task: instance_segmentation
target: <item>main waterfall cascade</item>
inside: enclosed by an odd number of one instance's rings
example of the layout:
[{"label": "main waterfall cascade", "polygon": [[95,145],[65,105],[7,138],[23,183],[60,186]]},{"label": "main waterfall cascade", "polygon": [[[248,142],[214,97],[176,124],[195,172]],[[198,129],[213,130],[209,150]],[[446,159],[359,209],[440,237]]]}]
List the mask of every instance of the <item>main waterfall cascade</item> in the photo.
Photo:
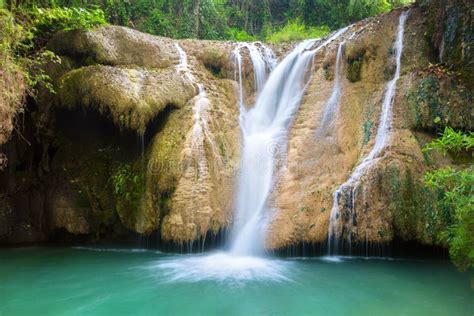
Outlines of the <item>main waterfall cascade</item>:
[{"label": "main waterfall cascade", "polygon": [[[242,43],[237,45],[232,53],[236,67],[236,78],[239,82],[239,99],[240,113],[239,120],[242,134],[241,161],[237,182],[234,220],[227,252],[169,260],[159,263],[159,267],[173,280],[233,279],[240,280],[265,278],[284,281],[288,275],[288,262],[264,258],[263,254],[267,227],[272,213],[269,201],[279,171],[285,170],[288,131],[294,115],[298,111],[301,100],[311,77],[310,66],[317,52],[347,31],[348,28],[343,28],[324,41],[313,39],[304,41],[298,45],[275,67],[275,59],[271,50],[260,43]],[[387,85],[383,99],[382,112],[374,146],[346,183],[340,186],[334,194],[334,205],[331,214],[328,237],[331,255],[337,246],[339,219],[339,195],[349,192],[353,197],[361,176],[379,156],[388,139],[391,125],[392,105],[397,81],[400,76],[400,61],[403,45],[404,24],[407,14],[403,13],[400,17],[395,47],[396,53],[396,69],[394,77]],[[344,49],[344,41],[338,44],[333,92],[326,103],[317,133],[322,133],[330,130],[339,110],[342,82],[342,64]],[[209,103],[206,97],[203,87],[197,84],[200,92],[194,102],[195,124],[193,128],[193,137],[199,144],[208,141],[213,145],[206,118]],[[246,107],[243,82],[243,52],[248,53],[253,68],[254,86],[256,100],[253,107]],[[184,51],[177,45],[181,58],[177,69],[192,82],[196,84],[196,80],[188,68]]]},{"label": "main waterfall cascade", "polygon": [[[340,207],[340,198],[344,195],[349,202],[350,220],[349,227],[353,226],[355,211],[355,199],[357,190],[360,185],[360,180],[362,176],[374,163],[377,158],[379,158],[382,151],[386,146],[389,139],[392,122],[392,107],[396,89],[397,82],[400,76],[401,62],[401,57],[403,49],[403,41],[405,22],[409,12],[407,11],[400,14],[398,29],[396,39],[394,46],[395,51],[396,69],[393,78],[387,83],[383,100],[379,126],[376,133],[375,144],[368,154],[356,168],[348,180],[340,186],[333,194],[333,205],[330,216],[328,231],[328,249],[329,255],[337,254],[340,250],[339,240],[342,234]],[[349,230],[348,234],[349,252],[351,247],[351,233]]]},{"label": "main waterfall cascade", "polygon": [[[241,165],[238,176],[235,217],[228,251],[219,253],[165,261],[158,264],[159,268],[165,271],[171,280],[189,280],[196,281],[206,279],[233,279],[237,280],[258,279],[267,279],[282,280],[286,279],[288,262],[263,257],[267,224],[271,214],[268,203],[276,177],[276,173],[286,161],[287,132],[294,115],[297,111],[306,88],[311,78],[309,66],[317,52],[344,33],[348,28],[343,28],[324,41],[314,39],[303,41],[274,68],[275,60],[273,53],[261,43],[240,43],[233,52],[237,70],[236,76],[239,81],[239,101],[241,112],[239,118],[242,136]],[[245,47],[248,51],[254,69],[254,85],[257,96],[255,105],[248,109],[244,104],[243,78],[242,52]],[[182,58],[181,67],[186,75],[187,64]],[[202,134],[206,136],[205,127]],[[190,80],[194,79],[191,74]]]},{"label": "main waterfall cascade", "polygon": [[[239,174],[235,217],[231,245],[231,253],[239,255],[258,255],[264,253],[264,242],[266,230],[271,213],[267,204],[276,178],[275,173],[286,163],[286,146],[288,129],[294,115],[299,108],[300,102],[309,81],[308,67],[317,52],[345,32],[347,28],[340,30],[314,49],[312,48],[318,40],[306,40],[299,44],[275,69],[270,75],[254,106],[247,111],[243,106],[240,120],[242,135],[241,169]],[[241,69],[238,76],[241,78]]]}]

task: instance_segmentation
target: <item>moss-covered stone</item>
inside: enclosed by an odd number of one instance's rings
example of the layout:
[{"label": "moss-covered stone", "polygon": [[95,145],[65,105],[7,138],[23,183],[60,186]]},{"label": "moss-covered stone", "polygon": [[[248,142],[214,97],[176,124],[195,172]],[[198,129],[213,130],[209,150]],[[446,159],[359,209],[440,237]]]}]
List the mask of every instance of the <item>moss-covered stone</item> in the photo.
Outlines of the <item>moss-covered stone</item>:
[{"label": "moss-covered stone", "polygon": [[433,47],[437,56],[434,62],[440,62],[452,67],[460,73],[468,88],[472,90],[474,83],[474,74],[471,70],[473,66],[474,60],[473,56],[474,46],[473,35],[474,37],[474,25],[472,22],[472,12],[473,8],[472,1],[466,0],[450,0],[444,1],[427,0],[420,1],[421,7],[427,17],[427,28],[426,37],[431,46]]},{"label": "moss-covered stone", "polygon": [[93,29],[85,30],[78,30],[60,31],[52,38],[47,47],[59,55],[66,55],[76,60],[83,65],[102,64],[114,66],[127,65],[133,65],[141,67],[154,68],[165,68],[177,63],[180,58],[174,45],[174,41],[170,39],[146,34],[132,29],[119,26],[108,25]]},{"label": "moss-covered stone", "polygon": [[197,93],[196,89],[189,81],[185,81],[173,68],[165,70],[151,70],[122,68],[96,65],[84,67],[71,71],[61,78],[58,94],[59,98],[59,105],[70,108],[77,106],[88,108],[94,108],[105,116],[109,116],[119,128],[133,129],[143,135],[148,123],[168,106],[177,107],[182,107]]},{"label": "moss-covered stone", "polygon": [[393,216],[394,231],[397,236],[405,240],[417,240],[426,244],[435,244],[439,241],[436,239],[439,229],[439,221],[437,217],[437,206],[432,192],[423,183],[421,179],[414,179],[412,171],[407,168],[401,172],[396,167],[392,167],[388,170],[389,200],[389,209]]},{"label": "moss-covered stone", "polygon": [[361,71],[363,63],[364,58],[367,50],[364,46],[357,45],[347,46],[346,53],[347,69],[347,73],[346,78],[351,82],[357,82],[361,80]]},{"label": "moss-covered stone", "polygon": [[212,47],[207,47],[199,53],[198,58],[203,64],[205,68],[217,78],[233,78],[233,67],[230,61],[230,52],[218,47],[214,47],[210,46]]},{"label": "moss-covered stone", "polygon": [[420,78],[407,95],[407,101],[413,113],[415,127],[420,129],[437,130],[450,126],[458,129],[471,130],[474,125],[474,114],[472,111],[472,93],[460,82],[454,78],[452,73],[440,66],[433,66],[420,74]]}]

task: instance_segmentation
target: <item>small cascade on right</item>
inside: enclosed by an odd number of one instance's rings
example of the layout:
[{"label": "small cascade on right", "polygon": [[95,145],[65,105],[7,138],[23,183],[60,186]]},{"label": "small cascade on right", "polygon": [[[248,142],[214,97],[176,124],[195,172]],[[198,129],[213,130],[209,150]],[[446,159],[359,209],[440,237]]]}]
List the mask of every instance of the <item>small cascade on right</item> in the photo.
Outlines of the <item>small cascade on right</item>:
[{"label": "small cascade on right", "polygon": [[[401,62],[401,57],[403,49],[403,41],[405,22],[408,15],[408,10],[400,15],[396,39],[394,47],[395,51],[396,67],[395,73],[392,79],[387,83],[383,99],[379,125],[377,131],[374,146],[368,154],[356,168],[347,181],[337,188],[333,195],[333,206],[330,214],[328,230],[328,255],[333,256],[341,253],[341,237],[343,234],[343,224],[341,218],[341,196],[347,202],[342,206],[348,209],[348,213],[346,217],[349,218],[349,226],[351,230],[355,222],[355,200],[357,191],[361,184],[361,178],[374,163],[377,158],[379,158],[389,139],[392,122],[392,107],[396,89],[397,82],[400,76]],[[347,240],[350,255],[351,250],[352,236],[352,231],[349,230]]]}]

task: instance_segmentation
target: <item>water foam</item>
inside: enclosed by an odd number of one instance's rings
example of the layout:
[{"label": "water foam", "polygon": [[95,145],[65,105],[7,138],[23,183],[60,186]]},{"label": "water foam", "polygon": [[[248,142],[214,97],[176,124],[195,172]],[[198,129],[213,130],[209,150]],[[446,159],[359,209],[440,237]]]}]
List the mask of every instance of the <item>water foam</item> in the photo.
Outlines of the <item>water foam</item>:
[{"label": "water foam", "polygon": [[291,262],[281,260],[250,256],[236,256],[226,252],[220,252],[207,255],[200,255],[178,256],[167,259],[162,259],[152,267],[159,270],[168,282],[197,282],[210,280],[217,281],[235,282],[254,281],[274,281],[279,282],[292,280],[288,276],[289,274]]}]

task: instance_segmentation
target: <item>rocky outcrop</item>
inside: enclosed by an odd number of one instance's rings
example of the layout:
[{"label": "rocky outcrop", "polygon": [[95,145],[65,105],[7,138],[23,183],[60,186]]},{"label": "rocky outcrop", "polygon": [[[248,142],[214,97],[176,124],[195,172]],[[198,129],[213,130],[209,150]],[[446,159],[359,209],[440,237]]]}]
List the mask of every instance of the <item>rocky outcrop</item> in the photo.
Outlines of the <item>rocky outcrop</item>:
[{"label": "rocky outcrop", "polygon": [[92,30],[80,30],[62,31],[58,33],[52,38],[48,44],[49,49],[62,56],[68,56],[80,63],[84,65],[101,64],[113,66],[130,65],[146,68],[166,68],[177,63],[179,58],[174,47],[175,41],[167,38],[154,36],[124,27],[114,26],[105,26]]},{"label": "rocky outcrop", "polygon": [[93,107],[101,113],[109,114],[114,123],[121,128],[137,130],[142,135],[151,120],[164,110],[168,106],[179,108],[184,107],[193,96],[197,94],[196,89],[190,82],[186,82],[178,72],[172,67],[165,70],[155,70],[123,68],[99,65],[78,68],[69,72],[60,79],[59,99],[58,105],[68,107],[80,106],[84,108]]},{"label": "rocky outcrop", "polygon": [[[339,185],[348,180],[354,169],[373,147],[386,83],[393,76],[394,66],[393,45],[400,11],[396,10],[356,26],[357,32],[348,31],[345,45],[342,88],[340,100],[340,112],[336,114],[332,127],[321,134],[318,130],[325,104],[331,93],[334,82],[334,67],[338,42],[334,43],[316,57],[312,80],[290,132],[288,155],[288,166],[279,179],[274,195],[275,213],[271,222],[267,239],[267,247],[277,249],[288,247],[302,242],[325,244],[328,237],[329,218],[333,204],[333,194]],[[472,131],[473,119],[471,85],[459,75],[452,72],[449,64],[442,64],[433,53],[435,47],[427,35],[434,22],[424,7],[413,7],[410,12],[405,31],[405,46],[402,57],[401,77],[398,82],[393,108],[393,121],[388,144],[372,166],[362,176],[361,183],[352,195],[340,197],[342,206],[339,223],[343,251],[349,245],[387,244],[395,238],[416,241],[425,244],[437,244],[436,233],[439,228],[439,214],[431,192],[425,187],[420,179],[429,168],[456,163],[448,157],[433,157],[421,151],[421,147],[436,135],[436,131],[448,126]]]},{"label": "rocky outcrop", "polygon": [[[24,221],[34,235],[29,241],[46,240],[59,232],[96,239],[113,238],[133,233],[148,235],[158,233],[162,239],[180,243],[204,238],[208,232],[216,233],[231,222],[231,213],[234,172],[239,150],[238,106],[235,96],[235,83],[227,78],[234,75],[230,58],[231,44],[220,42],[207,42],[203,51],[201,41],[179,41],[152,36],[122,27],[108,26],[90,30],[73,30],[56,34],[47,46],[62,58],[60,64],[51,63],[45,68],[52,78],[56,92],[40,91],[37,104],[31,107],[24,137],[29,139],[36,152],[26,156],[18,146],[20,139],[15,139],[6,146],[9,156],[18,158],[3,175],[2,195],[5,207],[1,209],[2,243],[28,242],[13,231]],[[22,207],[18,201],[19,196],[27,197],[34,192],[32,187],[37,187],[41,204],[31,210]],[[195,82],[177,68],[180,59],[177,47],[178,43],[187,54],[188,62]],[[207,94],[208,108],[204,114],[195,112],[200,83]],[[206,138],[196,139],[196,123],[207,125]],[[16,171],[24,163],[31,167],[23,175]],[[30,180],[28,187],[23,181],[24,176]],[[199,174],[204,164],[207,174]],[[203,52],[215,52],[205,58]],[[32,218],[30,212],[38,214],[37,218]],[[197,144],[203,150],[195,151]]]},{"label": "rocky outcrop", "polygon": [[[181,245],[198,241],[202,244],[231,224],[233,215],[235,174],[239,165],[240,136],[237,85],[231,53],[236,44],[227,42],[191,40],[175,40],[147,35],[124,27],[106,26],[91,30],[74,30],[57,33],[47,46],[61,57],[61,64],[50,63],[45,68],[53,80],[56,94],[41,90],[36,101],[30,100],[22,131],[2,148],[11,162],[0,175],[0,243],[27,243],[50,240],[66,234],[91,240],[116,239],[131,235],[158,236],[163,241]],[[449,1],[442,5],[413,6],[407,21],[401,71],[393,106],[393,121],[388,144],[361,177],[360,185],[351,197],[342,196],[340,228],[343,243],[364,244],[387,243],[397,238],[433,245],[439,225],[431,192],[419,180],[428,168],[459,163],[450,157],[420,151],[445,125],[471,131],[473,125],[471,73],[462,69],[471,63],[472,32],[467,1]],[[278,175],[270,204],[274,210],[267,234],[267,248],[280,249],[304,242],[324,245],[328,235],[328,224],[335,190],[348,179],[355,168],[373,147],[386,85],[395,71],[394,40],[401,9],[357,23],[340,38],[319,51],[309,72],[312,78],[290,128],[286,164]],[[344,41],[340,103],[330,123],[321,130],[321,119],[334,85],[336,54],[340,41]],[[243,54],[244,91],[253,91],[253,75],[249,56]],[[289,44],[274,48],[279,56],[289,52]],[[177,45],[187,54],[187,67],[183,66]],[[245,103],[251,104],[255,96],[248,92]]]}]

